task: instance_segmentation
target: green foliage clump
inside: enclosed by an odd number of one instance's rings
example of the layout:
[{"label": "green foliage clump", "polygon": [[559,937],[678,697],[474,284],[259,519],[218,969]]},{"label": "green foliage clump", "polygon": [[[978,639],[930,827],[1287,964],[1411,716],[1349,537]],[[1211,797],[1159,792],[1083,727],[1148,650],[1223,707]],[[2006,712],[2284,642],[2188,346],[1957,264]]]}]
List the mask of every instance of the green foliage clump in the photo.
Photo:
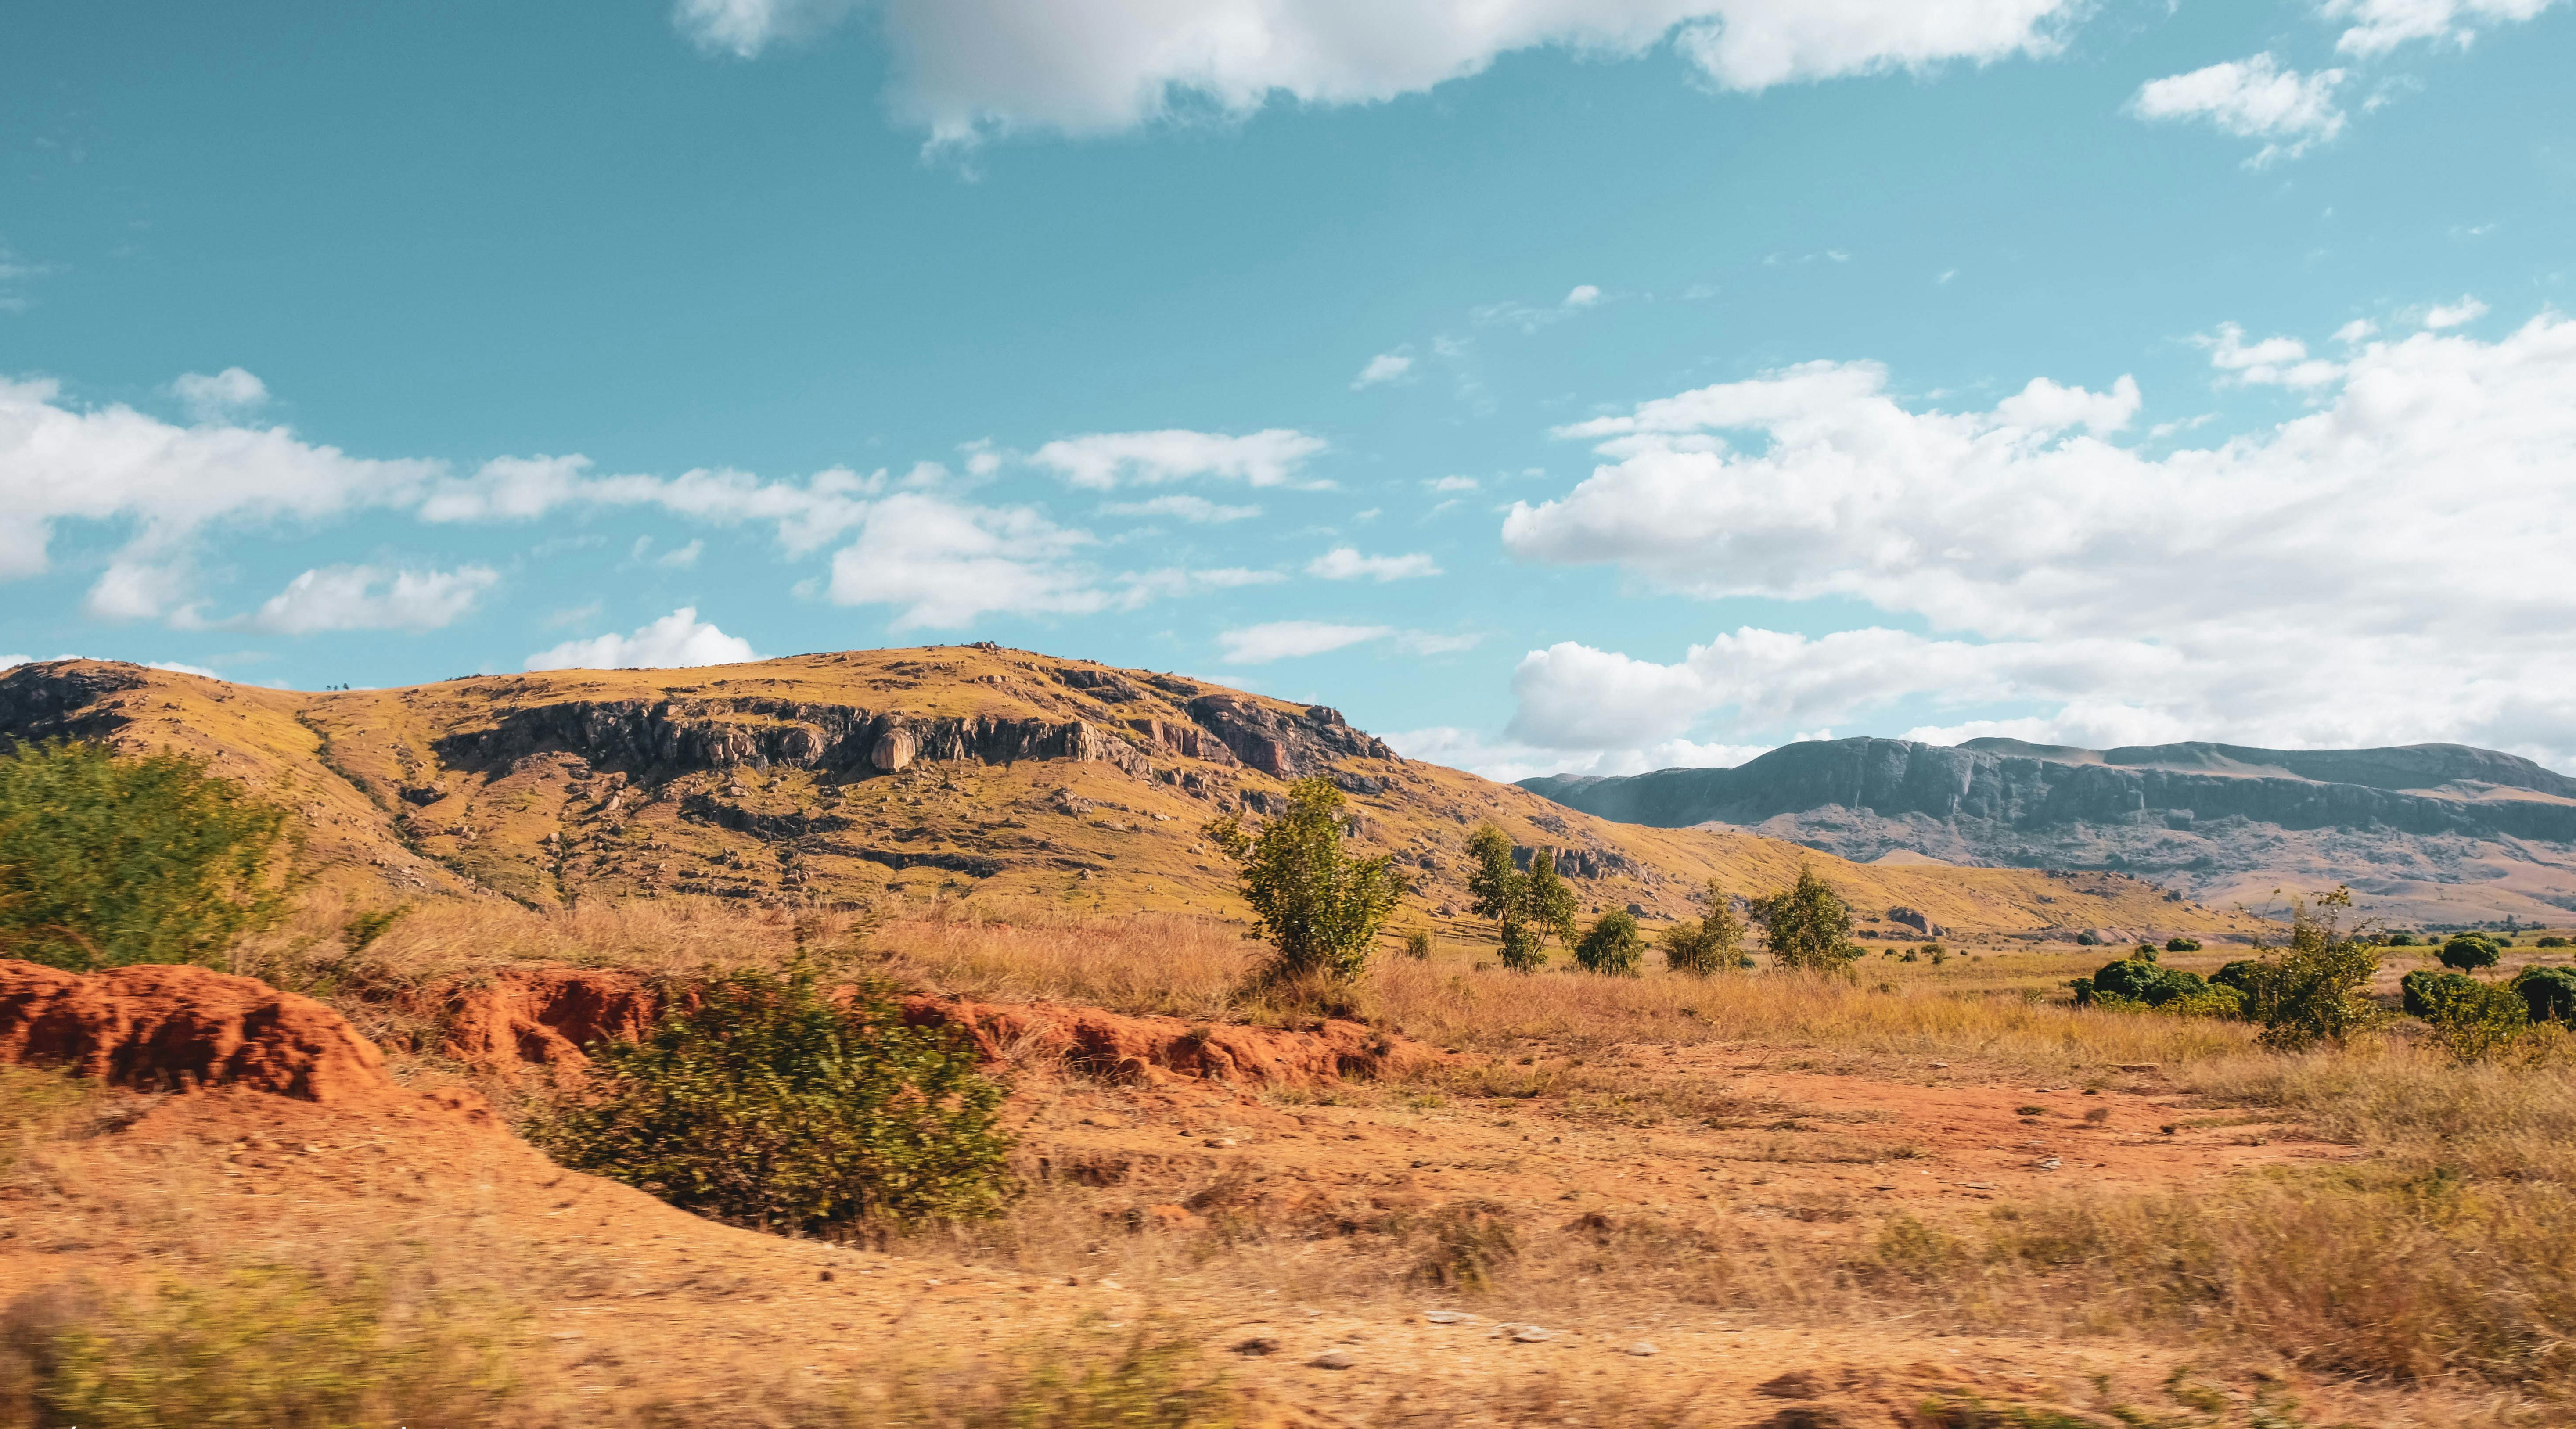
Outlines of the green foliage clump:
[{"label": "green foliage clump", "polygon": [[2563,948],[2571,946],[2570,941],[2567,937],[2554,935],[2547,935],[2536,939],[2534,946],[2541,948]]},{"label": "green foliage clump", "polygon": [[2452,935],[2442,946],[2439,957],[2444,966],[2463,971],[2473,971],[2494,966],[2500,958],[2500,949],[2495,941],[2481,934],[2464,932]]},{"label": "green foliage clump", "polygon": [[2079,933],[2075,940],[2078,945],[2090,947],[2100,945],[2101,939],[2094,933],[2088,930]]},{"label": "green foliage clump", "polygon": [[2426,968],[2407,972],[2400,982],[2402,1011],[2408,1016],[2430,1019],[2440,1001],[2460,995],[2461,990],[2474,986],[2477,981],[2463,973]]},{"label": "green foliage clump", "polygon": [[2433,973],[2427,968],[2409,973],[2402,983],[2406,1008],[2429,1024],[2440,1042],[2459,1062],[2476,1062],[2512,1044],[2528,1031],[2531,1021],[2523,994],[2515,989],[2452,972]]},{"label": "green foliage clump", "polygon": [[1504,967],[1532,973],[1547,963],[1546,940],[1551,936],[1570,946],[1577,942],[1574,895],[1555,870],[1553,850],[1534,850],[1525,871],[1514,866],[1512,841],[1498,829],[1484,824],[1471,833],[1466,846],[1473,865],[1467,884],[1477,914],[1496,923]]},{"label": "green foliage clump", "polygon": [[1734,912],[1729,898],[1720,884],[1711,879],[1703,893],[1709,911],[1700,919],[1683,921],[1665,930],[1657,940],[1670,970],[1700,977],[1735,968],[1745,961],[1740,948],[1745,924]]},{"label": "green foliage clump", "polygon": [[2416,935],[2411,932],[2400,930],[2390,932],[2384,935],[2384,942],[2387,946],[2400,947],[2416,946],[2418,942]]},{"label": "green foliage clump", "polygon": [[1795,884],[1752,902],[1753,915],[1766,929],[1766,940],[1778,966],[1790,969],[1829,971],[1844,969],[1860,953],[1849,937],[1855,921],[1853,911],[1832,884],[1816,873],[1812,865],[1802,864]]},{"label": "green foliage clump", "polygon": [[1275,954],[1267,975],[1276,982],[1318,977],[1345,982],[1360,974],[1383,926],[1392,915],[1405,886],[1390,857],[1356,858],[1342,852],[1346,800],[1328,778],[1310,777],[1291,785],[1286,810],[1265,824],[1258,835],[1248,834],[1232,814],[1208,824],[1207,837],[1239,865],[1240,886]]},{"label": "green foliage clump", "polygon": [[2576,968],[2535,966],[2525,968],[2515,976],[2509,986],[2524,999],[2528,1019],[2535,1023],[2550,1021],[2576,1026]]},{"label": "green foliage clump", "polygon": [[139,758],[84,744],[20,745],[0,758],[0,954],[78,971],[140,963],[220,964],[238,936],[275,924],[286,908],[274,865],[288,841],[288,812],[207,771],[202,762],[171,753]]},{"label": "green foliage clump", "polygon": [[2202,945],[2198,940],[2184,936],[2176,936],[2168,939],[2164,945],[2164,951],[2182,953],[2202,951]]},{"label": "green foliage clump", "polygon": [[1401,936],[1401,950],[1407,958],[1417,961],[1427,961],[1434,951],[1435,941],[1432,930],[1427,926],[1418,925],[1405,930]]},{"label": "green foliage clump", "polygon": [[2246,1018],[2263,1026],[2262,1042],[2277,1050],[2298,1050],[2383,1025],[2388,1015],[2367,997],[2367,989],[2379,966],[2378,954],[2363,935],[2343,929],[2340,915],[2352,905],[2349,888],[2340,887],[2317,897],[2313,907],[2305,900],[2293,900],[2293,929],[2287,946],[2254,961],[2244,970]]},{"label": "green foliage clump", "polygon": [[625,1182],[698,1214],[780,1233],[844,1234],[868,1222],[971,1218],[995,1213],[1008,1195],[1007,1138],[998,1125],[1005,1088],[977,1070],[974,1049],[951,1028],[911,1026],[883,988],[862,985],[837,1000],[824,994],[811,967],[784,974],[746,970],[706,982],[678,998],[648,1037],[594,1046],[588,1085],[564,1107],[529,1127],[530,1138],[566,1166]]},{"label": "green foliage clump", "polygon": [[1615,909],[1601,915],[1574,948],[1575,961],[1586,971],[1613,976],[1638,976],[1645,944],[1636,918],[1623,909]]},{"label": "green foliage clump", "polygon": [[380,1275],[362,1275],[347,1283],[289,1268],[253,1265],[193,1283],[166,1279],[143,1293],[110,1298],[83,1286],[60,1286],[20,1299],[0,1321],[0,1422],[80,1425],[106,1429],[157,1429],[175,1425],[274,1426],[278,1429],[331,1429],[354,1424],[503,1422],[515,1389],[510,1364],[518,1317],[506,1308],[457,1294],[396,1297]]},{"label": "green foliage clump", "polygon": [[2253,978],[2262,964],[2257,959],[2237,959],[2226,963],[2208,979],[2211,984],[2232,987],[2241,992],[2251,992],[2253,984]]},{"label": "green foliage clump", "polygon": [[2143,958],[2128,958],[2107,964],[2092,977],[2073,980],[2077,1005],[2113,1009],[2148,1008],[2179,1015],[2236,1016],[2243,1010],[2243,992],[2234,986],[2209,982],[2190,972],[2165,968]]}]

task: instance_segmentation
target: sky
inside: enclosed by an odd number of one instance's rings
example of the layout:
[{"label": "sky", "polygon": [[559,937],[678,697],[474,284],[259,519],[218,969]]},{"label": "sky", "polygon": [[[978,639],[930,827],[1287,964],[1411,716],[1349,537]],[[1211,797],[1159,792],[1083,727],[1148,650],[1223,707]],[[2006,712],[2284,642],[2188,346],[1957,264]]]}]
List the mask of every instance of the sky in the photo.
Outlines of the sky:
[{"label": "sky", "polygon": [[2460,740],[2576,769],[2576,413],[2575,0],[713,0],[379,6],[95,1],[14,9],[0,44],[0,664],[79,653],[303,689],[578,666],[684,666],[833,649],[990,641],[1333,704],[1407,753],[1501,777],[1735,763],[1791,739],[1867,734],[2113,745],[2197,738],[2298,748]]}]

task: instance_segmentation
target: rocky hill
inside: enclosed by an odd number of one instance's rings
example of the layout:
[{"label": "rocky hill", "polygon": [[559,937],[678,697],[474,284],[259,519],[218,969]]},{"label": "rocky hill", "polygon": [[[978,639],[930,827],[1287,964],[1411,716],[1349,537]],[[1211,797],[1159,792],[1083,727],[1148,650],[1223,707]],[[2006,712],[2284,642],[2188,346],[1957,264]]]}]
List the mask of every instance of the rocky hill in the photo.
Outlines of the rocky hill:
[{"label": "rocky hill", "polygon": [[[1531,853],[1549,850],[1590,909],[1634,905],[1653,917],[1689,916],[1707,878],[1747,892],[1784,884],[1811,853],[1767,836],[1610,822],[1463,772],[1406,760],[1328,707],[1295,705],[1199,681],[981,645],[823,654],[687,671],[576,671],[464,678],[409,688],[312,693],[275,691],[122,664],[60,660],[0,675],[0,739],[69,737],[189,752],[300,810],[307,820],[300,875],[366,904],[499,896],[542,908],[585,898],[702,897],[848,906],[897,897],[1035,897],[1114,912],[1144,908],[1242,915],[1231,872],[1199,833],[1218,812],[1269,810],[1293,778],[1325,773],[1350,795],[1358,845],[1399,858],[1413,886],[1410,914],[1471,938],[1462,844],[1472,826],[1490,820]],[[2089,926],[2215,932],[2252,925],[2125,874],[2075,884],[2022,870],[1835,865],[1830,872],[1873,915],[1903,908],[1947,926],[2003,932],[2071,932]],[[1902,936],[1882,915],[1869,935]]]},{"label": "rocky hill", "polygon": [[1522,781],[1523,787],[1599,817],[1657,827],[1733,828],[1783,838],[1858,861],[1923,858],[1970,866],[2115,870],[2151,878],[2210,904],[2273,904],[2275,892],[2350,884],[2378,915],[2408,922],[2561,921],[2576,904],[2576,780],[2515,756],[2448,743],[2351,750],[2274,750],[2202,742],[2095,750],[1983,738],[1952,747],[1889,739],[1858,738],[1790,744],[1732,769],[1670,769],[1629,777],[1553,776]]}]

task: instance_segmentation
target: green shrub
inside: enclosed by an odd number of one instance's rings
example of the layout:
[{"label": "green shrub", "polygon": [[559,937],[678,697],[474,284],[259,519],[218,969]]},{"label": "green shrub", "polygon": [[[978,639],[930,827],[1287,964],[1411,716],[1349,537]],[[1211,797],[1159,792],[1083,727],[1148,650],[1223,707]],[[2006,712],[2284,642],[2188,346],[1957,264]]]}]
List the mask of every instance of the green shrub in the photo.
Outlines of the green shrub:
[{"label": "green shrub", "polygon": [[1514,866],[1512,840],[1492,825],[1482,825],[1470,834],[1466,848],[1473,865],[1467,884],[1478,915],[1496,922],[1502,965],[1515,971],[1532,972],[1546,965],[1545,941],[1551,935],[1570,945],[1576,941],[1574,896],[1555,871],[1553,850],[1534,850],[1525,871]]},{"label": "green shrub", "polygon": [[2438,956],[2443,965],[2463,971],[2472,971],[2494,966],[2500,958],[2500,949],[2492,939],[2473,933],[2459,933],[2446,940]]},{"label": "green shrub", "polygon": [[2209,977],[2211,984],[2233,987],[2242,992],[2250,992],[2255,971],[2261,966],[2259,960],[2239,959],[2230,961]]},{"label": "green shrub", "polygon": [[1664,931],[1657,940],[1671,971],[1698,976],[1734,969],[1749,961],[1740,951],[1745,924],[1733,911],[1732,902],[1720,883],[1711,879],[1702,893],[1709,911],[1700,919],[1683,921]]},{"label": "green shrub", "polygon": [[529,1127],[531,1138],[564,1165],[626,1182],[690,1211],[765,1230],[833,1235],[873,1222],[978,1217],[996,1212],[1008,1196],[1007,1138],[997,1125],[1005,1088],[978,1072],[973,1047],[949,1027],[911,1027],[884,989],[862,985],[837,1003],[823,994],[810,968],[785,974],[745,970],[706,983],[678,998],[646,1039],[596,1045],[587,1085],[568,1104]]},{"label": "green shrub", "polygon": [[[2517,990],[2455,973],[2437,974],[2407,991],[2407,1000],[2426,1009],[2420,1014],[2446,1049],[2460,1062],[2475,1062],[2514,1043],[2529,1029],[2530,1020],[2523,996]],[[2418,970],[2410,979],[2430,970]]]},{"label": "green shrub", "polygon": [[2367,997],[2367,988],[2380,967],[2377,952],[2361,937],[2344,931],[2340,914],[2351,906],[2350,890],[2340,887],[2309,902],[2293,900],[2293,929],[2287,946],[2254,961],[2244,971],[2246,1017],[2264,1026],[2263,1044],[2278,1050],[2298,1050],[2381,1025],[2387,1015]]},{"label": "green shrub", "polygon": [[2460,996],[2463,989],[2476,985],[2476,980],[2458,972],[2418,969],[2408,972],[2401,980],[2401,1004],[2405,1015],[2426,1019],[2433,1017],[2435,1008],[2443,1000]]},{"label": "green shrub", "polygon": [[287,812],[206,771],[201,762],[174,754],[137,758],[82,744],[20,745],[0,759],[0,953],[75,971],[140,963],[220,964],[236,937],[273,924],[285,911],[275,869],[289,829]]},{"label": "green shrub", "polygon": [[2509,986],[2524,998],[2528,1019],[2535,1023],[2547,1021],[2576,1025],[2576,970],[2564,967],[2526,967],[2517,974]]},{"label": "green shrub", "polygon": [[2549,935],[2536,939],[2534,946],[2541,948],[2564,948],[2571,945],[2569,939],[2563,936]]},{"label": "green shrub", "polygon": [[2181,936],[2168,939],[2164,946],[2165,951],[2182,953],[2202,951],[2202,945],[2197,939]]},{"label": "green shrub", "polygon": [[1290,787],[1287,810],[1270,820],[1257,835],[1246,834],[1236,816],[1228,815],[1205,826],[1207,837],[1238,864],[1240,887],[1274,953],[1264,976],[1273,982],[1290,982],[1316,977],[1342,982],[1356,977],[1364,968],[1381,929],[1394,912],[1405,885],[1389,857],[1355,858],[1341,852],[1346,817],[1344,796],[1331,780],[1319,776],[1298,781]]},{"label": "green shrub", "polygon": [[2190,972],[2165,968],[2144,959],[2130,958],[2107,964],[2092,977],[2073,980],[2078,1005],[2111,1009],[2148,1008],[2180,1015],[2235,1016],[2243,1010],[2243,992],[2236,986],[2210,983]]},{"label": "green shrub", "polygon": [[2095,934],[2088,930],[2078,934],[2075,940],[2079,946],[2091,947],[2100,945],[2101,939]]},{"label": "green shrub", "polygon": [[2152,963],[2158,961],[2161,950],[2153,943],[2141,942],[2136,945],[2131,954],[2132,958]]},{"label": "green shrub", "polygon": [[2389,946],[2404,947],[2417,945],[2418,940],[2414,933],[2403,931],[2394,931],[2385,935],[2385,944]]},{"label": "green shrub", "polygon": [[1404,956],[1417,961],[1427,961],[1432,955],[1435,945],[1434,935],[1430,927],[1418,925],[1406,930],[1401,937],[1401,948]]},{"label": "green shrub", "polygon": [[1577,964],[1587,971],[1614,976],[1634,976],[1638,974],[1645,944],[1635,917],[1620,908],[1601,914],[1573,950]]},{"label": "green shrub", "polygon": [[1860,952],[1849,936],[1855,921],[1852,909],[1830,882],[1818,875],[1812,865],[1802,863],[1794,885],[1753,901],[1754,918],[1765,926],[1767,944],[1781,968],[1825,971],[1844,969]]}]

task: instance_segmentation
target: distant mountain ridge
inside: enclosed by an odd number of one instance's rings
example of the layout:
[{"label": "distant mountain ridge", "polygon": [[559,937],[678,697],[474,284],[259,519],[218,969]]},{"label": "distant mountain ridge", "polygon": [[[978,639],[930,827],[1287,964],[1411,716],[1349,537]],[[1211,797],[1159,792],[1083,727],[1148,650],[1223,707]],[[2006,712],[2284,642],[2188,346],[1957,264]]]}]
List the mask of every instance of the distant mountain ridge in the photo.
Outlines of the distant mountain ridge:
[{"label": "distant mountain ridge", "polygon": [[2449,743],[2346,750],[2275,750],[2202,741],[2096,750],[1988,738],[1946,747],[1899,739],[1859,738],[1792,743],[1732,769],[1668,769],[1630,777],[1548,776],[1521,781],[1522,787],[1601,818],[1664,827],[1739,826],[1865,862],[1903,851],[1966,865],[2115,868],[2186,888],[2204,900],[2263,900],[2274,889],[2350,884],[2377,899],[2387,916],[2457,922],[2544,917],[2576,906],[2576,780],[2514,755]]}]

